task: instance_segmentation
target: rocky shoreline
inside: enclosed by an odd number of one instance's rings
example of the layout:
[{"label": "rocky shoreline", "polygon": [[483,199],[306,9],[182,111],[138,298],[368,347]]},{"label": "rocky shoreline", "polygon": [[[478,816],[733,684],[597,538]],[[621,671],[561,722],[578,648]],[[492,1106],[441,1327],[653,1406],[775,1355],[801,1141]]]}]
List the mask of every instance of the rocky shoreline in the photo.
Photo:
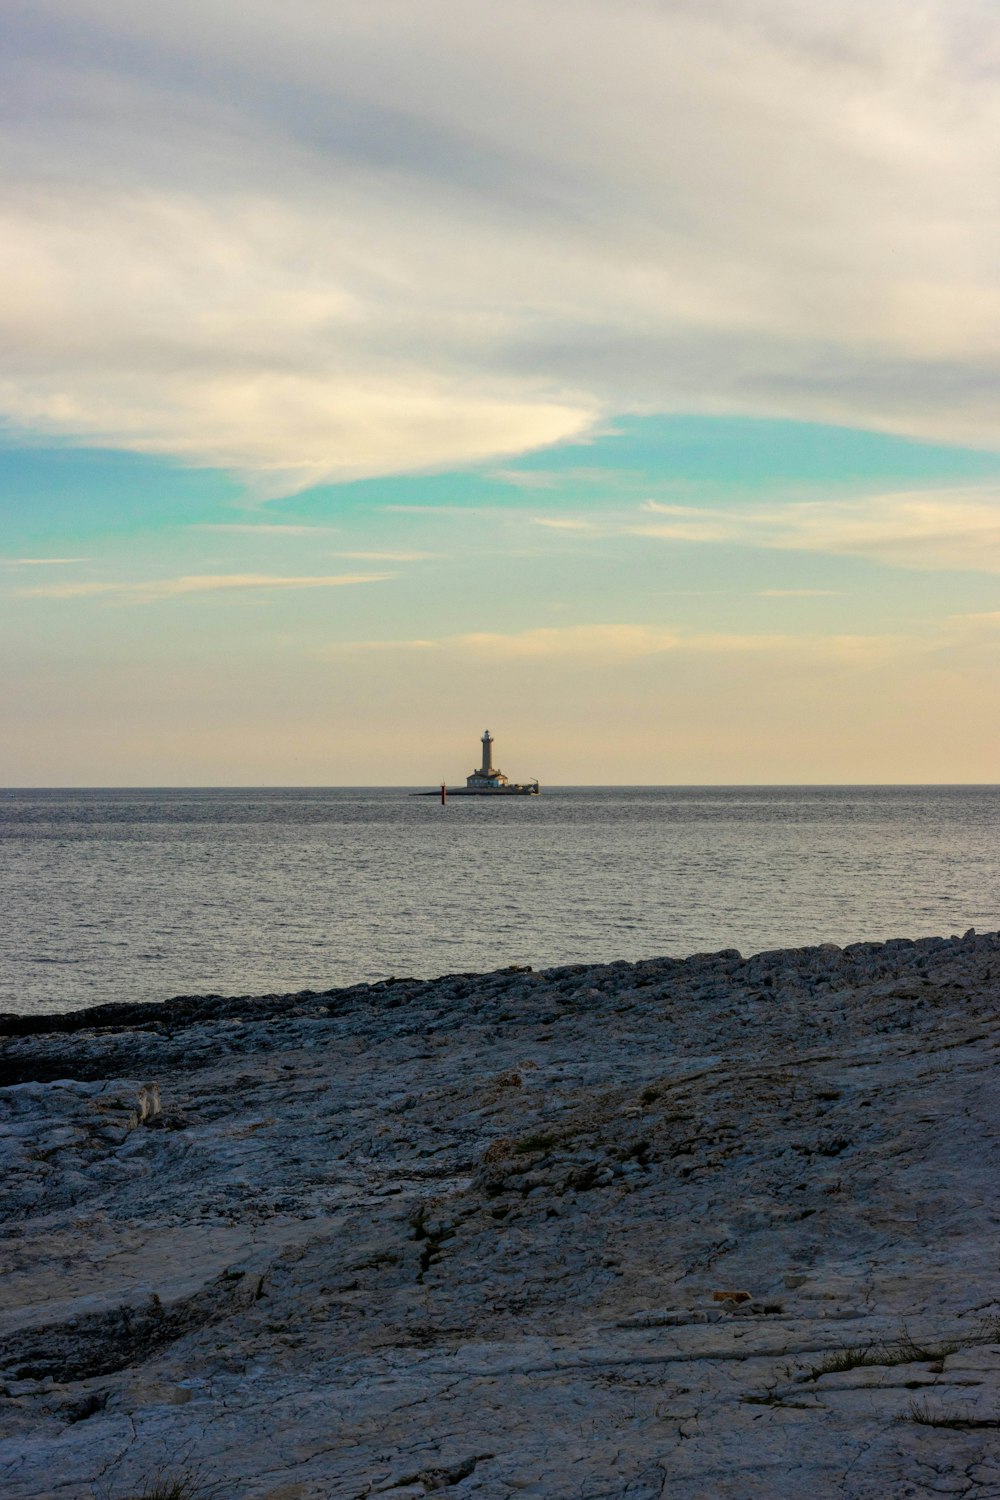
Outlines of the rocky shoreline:
[{"label": "rocky shoreline", "polygon": [[214,1500],[402,1500],[439,1491],[457,1500],[760,1500],[1000,1495],[1000,1104],[997,1081],[1000,933],[677,959],[411,980],[294,996],[182,998],[162,1005],[109,1006],[59,1017],[0,1016],[0,1149],[3,1158],[0,1317],[0,1493],[8,1500],[121,1500],[175,1482]]}]

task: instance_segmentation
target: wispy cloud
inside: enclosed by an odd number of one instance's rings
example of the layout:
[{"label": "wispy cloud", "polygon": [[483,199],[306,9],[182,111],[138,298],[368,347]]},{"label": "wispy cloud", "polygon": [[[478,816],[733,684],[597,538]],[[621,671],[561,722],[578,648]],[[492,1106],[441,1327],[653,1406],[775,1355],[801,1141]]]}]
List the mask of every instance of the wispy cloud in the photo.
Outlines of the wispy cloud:
[{"label": "wispy cloud", "polygon": [[624,480],[630,477],[626,471],[596,466],[570,466],[557,469],[498,469],[491,472],[489,477],[516,488],[528,491],[542,491],[559,489],[567,485],[594,484],[619,488]]},{"label": "wispy cloud", "polygon": [[951,622],[960,626],[976,628],[984,627],[988,629],[1000,627],[1000,610],[957,614],[950,617]]},{"label": "wispy cloud", "polygon": [[799,503],[753,511],[672,506],[646,501],[642,511],[657,517],[653,521],[625,528],[630,534],[669,541],[742,544],[756,547],[865,557],[900,567],[928,570],[950,569],[1000,572],[1000,492],[982,489],[879,495],[860,500]]},{"label": "wispy cloud", "polygon": [[649,624],[615,623],[532,628],[521,632],[479,632],[429,639],[344,642],[323,649],[333,655],[347,652],[440,651],[500,661],[522,661],[567,658],[598,665],[671,653],[731,657],[773,655],[859,665],[885,660],[918,646],[911,638],[897,634],[836,634],[806,637],[788,633],[688,632]]},{"label": "wispy cloud", "polygon": [[558,627],[544,627],[511,633],[478,632],[457,636],[450,643],[455,647],[478,655],[504,658],[568,656],[601,657],[635,657],[675,650],[682,639],[675,631],[646,625],[620,624],[601,624]]},{"label": "wispy cloud", "polygon": [[70,565],[84,563],[91,561],[90,557],[5,557],[0,559],[0,565],[12,567],[32,567],[56,565]]},{"label": "wispy cloud", "polygon": [[[1000,491],[996,485],[869,495],[863,498],[818,500],[750,508],[670,503],[647,499],[638,506],[643,520],[626,520],[620,510],[597,519],[578,516],[536,516],[531,523],[546,529],[579,532],[607,538],[626,536],[680,543],[717,544],[867,558],[910,569],[1000,572]],[[757,591],[763,597],[837,596],[841,590],[789,588]]]},{"label": "wispy cloud", "polygon": [[582,532],[597,532],[603,529],[593,522],[581,519],[571,518],[541,517],[532,517],[532,524],[555,530]]},{"label": "wispy cloud", "polygon": [[448,645],[447,641],[420,638],[402,639],[372,640],[336,643],[320,649],[323,655],[333,655],[357,653],[378,653],[440,651]]},{"label": "wispy cloud", "polygon": [[455,638],[453,645],[476,654],[503,657],[580,657],[594,660],[651,656],[669,652],[731,656],[778,653],[845,661],[861,661],[898,653],[906,638],[893,634],[877,635],[845,634],[811,637],[780,633],[756,633],[720,632],[686,633],[655,626],[620,624],[541,629],[509,634],[472,634]]},{"label": "wispy cloud", "polygon": [[337,643],[327,648],[330,652],[435,650],[501,659],[560,657],[620,658],[655,654],[677,648],[682,638],[674,631],[644,625],[620,624],[538,627],[514,633],[480,632],[448,636],[437,639],[423,639],[349,642]]},{"label": "wispy cloud", "polygon": [[70,599],[105,596],[125,602],[146,603],[187,595],[236,590],[277,590],[331,588],[380,582],[392,578],[390,573],[320,576],[283,576],[243,574],[221,575],[188,575],[170,579],[129,582],[96,581],[87,583],[42,585],[19,589],[14,592],[23,597]]},{"label": "wispy cloud", "polygon": [[504,516],[510,513],[502,506],[471,506],[393,503],[382,506],[382,510],[389,513],[433,516],[438,515],[459,518],[477,519],[487,515],[492,516]]},{"label": "wispy cloud", "polygon": [[334,555],[340,557],[357,560],[396,562],[411,562],[432,560],[438,558],[441,554],[425,551],[416,550],[410,551],[365,551],[337,551]]},{"label": "wispy cloud", "polygon": [[190,528],[194,530],[225,533],[234,533],[266,536],[271,535],[313,535],[336,534],[341,528],[327,525],[321,525],[261,522],[263,523],[198,523]]},{"label": "wispy cloud", "polygon": [[528,471],[500,469],[491,471],[490,477],[513,488],[528,491],[551,490],[557,488],[561,481],[561,475],[551,471]]},{"label": "wispy cloud", "polygon": [[760,518],[741,515],[737,512],[660,503],[648,500],[639,508],[645,512],[653,513],[658,517],[668,518],[627,528],[631,534],[685,542],[726,542],[745,539],[742,534]]}]

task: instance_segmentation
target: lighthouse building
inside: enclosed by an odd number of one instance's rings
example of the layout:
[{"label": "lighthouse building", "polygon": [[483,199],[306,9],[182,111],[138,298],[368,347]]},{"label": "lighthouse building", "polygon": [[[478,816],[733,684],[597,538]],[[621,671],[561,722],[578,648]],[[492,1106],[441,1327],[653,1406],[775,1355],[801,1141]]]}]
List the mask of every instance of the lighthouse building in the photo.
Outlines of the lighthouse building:
[{"label": "lighthouse building", "polygon": [[498,769],[494,768],[492,762],[492,754],[493,738],[487,728],[482,735],[482,764],[467,777],[467,788],[471,790],[499,790],[509,785],[509,778]]}]

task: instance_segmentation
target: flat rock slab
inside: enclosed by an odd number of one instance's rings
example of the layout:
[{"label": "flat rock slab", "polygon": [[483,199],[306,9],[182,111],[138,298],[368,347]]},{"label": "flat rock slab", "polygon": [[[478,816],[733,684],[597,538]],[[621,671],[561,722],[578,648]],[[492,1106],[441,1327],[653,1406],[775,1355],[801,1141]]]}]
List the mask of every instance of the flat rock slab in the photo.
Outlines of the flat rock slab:
[{"label": "flat rock slab", "polygon": [[41,1018],[0,1017],[0,1210],[0,1492],[6,1500],[125,1500],[179,1481],[184,1500],[397,1500],[434,1493],[491,1500],[785,1500],[959,1496],[1000,1500],[1000,1110],[997,1089],[1000,935],[672,959],[413,980],[299,996],[199,997]]}]

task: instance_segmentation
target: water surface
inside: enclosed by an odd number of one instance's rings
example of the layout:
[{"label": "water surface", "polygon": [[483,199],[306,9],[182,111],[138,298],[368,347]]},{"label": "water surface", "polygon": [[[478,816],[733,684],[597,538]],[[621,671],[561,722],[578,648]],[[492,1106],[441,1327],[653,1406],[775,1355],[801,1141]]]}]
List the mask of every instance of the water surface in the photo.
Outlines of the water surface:
[{"label": "water surface", "polygon": [[448,805],[389,789],[7,791],[0,794],[0,1010],[56,1011],[109,1001],[163,999],[179,993],[257,993],[337,986],[395,975],[431,976],[450,971],[650,957],[732,947],[748,953],[771,947],[1000,928],[1000,788],[838,788],[629,788],[545,789],[539,798],[454,798]]}]

